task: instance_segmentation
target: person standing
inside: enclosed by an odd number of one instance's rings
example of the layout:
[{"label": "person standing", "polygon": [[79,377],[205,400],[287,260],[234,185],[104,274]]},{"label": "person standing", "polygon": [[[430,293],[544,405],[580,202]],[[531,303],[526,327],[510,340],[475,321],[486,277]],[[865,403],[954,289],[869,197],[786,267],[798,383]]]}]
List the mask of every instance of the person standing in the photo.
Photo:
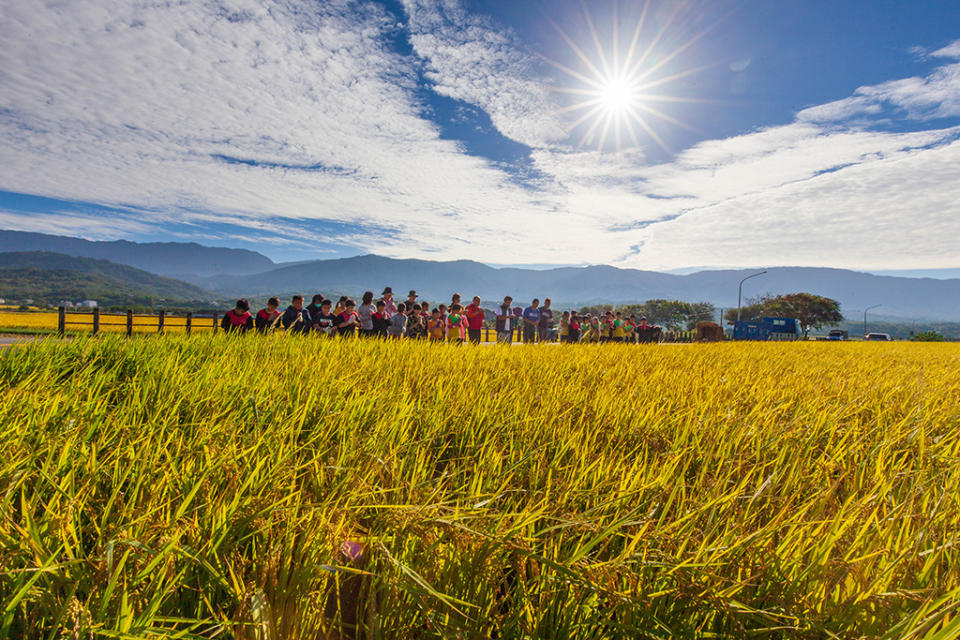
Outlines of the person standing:
[{"label": "person standing", "polygon": [[408,315],[408,320],[406,334],[408,338],[419,339],[426,337],[426,322],[421,313],[421,308],[419,304],[415,304]]},{"label": "person standing", "polygon": [[405,302],[405,306],[409,315],[413,307],[413,306],[417,304],[417,292],[414,290],[410,290],[408,294],[408,298]]},{"label": "person standing", "polygon": [[385,310],[385,304],[382,300],[376,301],[376,310],[372,316],[373,329],[371,335],[382,338],[386,338],[391,324],[391,319]]},{"label": "person standing", "polygon": [[337,316],[332,313],[332,301],[328,299],[323,299],[320,304],[320,313],[316,316],[312,318],[314,328],[323,335],[329,337],[335,336],[337,332],[337,327],[339,320]]},{"label": "person standing", "polygon": [[387,331],[389,337],[395,339],[399,339],[403,337],[407,328],[408,318],[406,312],[406,307],[405,303],[400,303],[397,308],[397,312],[389,317],[389,325]]},{"label": "person standing", "polygon": [[395,301],[394,301],[392,289],[391,287],[385,287],[381,295],[381,298],[385,304],[385,308],[388,315],[391,317],[397,312],[397,306]]},{"label": "person standing", "polygon": [[534,298],[529,306],[523,310],[522,316],[523,326],[523,343],[532,343],[536,341],[538,327],[541,315],[539,307],[539,299]]},{"label": "person standing", "polygon": [[311,319],[315,319],[321,312],[321,304],[324,297],[322,294],[316,294],[312,296],[311,302],[306,308],[310,315]]},{"label": "person standing", "polygon": [[280,303],[278,298],[272,297],[268,299],[266,307],[258,311],[255,320],[255,326],[257,331],[261,333],[266,333],[275,328],[281,315],[278,309]]},{"label": "person standing", "polygon": [[242,334],[254,328],[253,316],[249,313],[249,302],[245,299],[240,299],[236,301],[235,308],[228,311],[223,317],[221,321],[221,328],[226,332],[230,332]]},{"label": "person standing", "polygon": [[538,340],[542,342],[551,341],[551,335],[554,325],[553,312],[551,308],[551,298],[545,298],[542,308],[540,308],[540,317],[538,325]]},{"label": "person standing", "polygon": [[294,295],[291,300],[291,304],[284,313],[281,319],[281,324],[285,330],[296,333],[307,333],[310,329],[312,325],[309,312],[303,307],[303,295]]},{"label": "person standing", "polygon": [[338,335],[345,336],[355,336],[360,323],[358,315],[355,310],[355,302],[348,298],[343,303],[344,310],[338,316],[338,323],[337,325]]},{"label": "person standing", "polygon": [[362,297],[360,306],[356,311],[359,318],[359,335],[362,337],[371,337],[374,331],[373,318],[376,308],[373,303],[374,295],[372,291],[365,291]]},{"label": "person standing", "polygon": [[497,343],[510,344],[512,341],[512,332],[514,327],[513,323],[514,315],[511,307],[512,301],[512,296],[505,296],[501,305],[497,308],[496,313],[495,327],[497,334]]},{"label": "person standing", "polygon": [[468,333],[469,341],[474,344],[480,344],[482,335],[482,329],[485,316],[484,310],[480,307],[481,299],[479,296],[474,296],[470,305],[467,306],[465,312],[468,322]]}]

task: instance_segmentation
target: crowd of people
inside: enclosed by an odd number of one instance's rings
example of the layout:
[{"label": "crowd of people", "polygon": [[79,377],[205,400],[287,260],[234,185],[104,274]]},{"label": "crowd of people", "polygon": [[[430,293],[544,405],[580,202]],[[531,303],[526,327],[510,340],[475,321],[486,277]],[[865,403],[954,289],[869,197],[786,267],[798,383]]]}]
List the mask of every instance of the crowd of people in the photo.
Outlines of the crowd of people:
[{"label": "crowd of people", "polygon": [[506,296],[501,304],[493,310],[482,309],[480,296],[474,296],[469,304],[463,305],[460,294],[454,293],[449,304],[442,303],[432,307],[427,301],[422,301],[415,290],[409,291],[406,301],[396,302],[391,287],[386,287],[377,299],[372,291],[364,292],[359,303],[343,295],[335,302],[321,294],[314,295],[308,305],[304,305],[304,296],[295,295],[286,309],[281,312],[279,298],[271,297],[264,308],[252,314],[247,299],[237,300],[235,307],[225,314],[220,325],[223,330],[235,333],[284,331],[305,334],[313,332],[327,336],[394,338],[480,344],[488,317],[492,320],[498,343],[510,343],[518,332],[525,343],[546,342],[643,342],[650,333],[660,329],[650,325],[645,318],[609,311],[601,315],[580,314],[574,311],[564,311],[556,318],[549,299],[534,299],[527,308],[514,307],[512,297]]}]

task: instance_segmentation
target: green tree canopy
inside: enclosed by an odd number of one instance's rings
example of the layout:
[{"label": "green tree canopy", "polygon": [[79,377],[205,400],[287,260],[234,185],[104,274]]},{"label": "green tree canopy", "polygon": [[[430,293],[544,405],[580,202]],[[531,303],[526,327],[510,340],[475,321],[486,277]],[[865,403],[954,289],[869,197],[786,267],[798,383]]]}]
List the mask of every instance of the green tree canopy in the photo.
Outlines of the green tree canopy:
[{"label": "green tree canopy", "polygon": [[[843,320],[839,303],[835,300],[814,294],[801,292],[776,296],[767,296],[747,301],[751,303],[740,309],[740,320],[758,320],[762,317],[773,317],[796,318],[805,339],[811,329],[819,329],[825,326],[834,326]],[[731,324],[737,320],[737,309],[729,309],[725,316],[726,321]]]}]

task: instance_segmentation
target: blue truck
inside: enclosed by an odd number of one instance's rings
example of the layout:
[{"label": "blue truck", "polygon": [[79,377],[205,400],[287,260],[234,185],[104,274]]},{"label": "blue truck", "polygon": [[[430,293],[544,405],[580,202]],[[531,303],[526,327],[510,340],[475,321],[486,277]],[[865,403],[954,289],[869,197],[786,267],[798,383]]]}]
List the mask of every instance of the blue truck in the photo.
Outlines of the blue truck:
[{"label": "blue truck", "polygon": [[765,317],[758,321],[739,321],[734,324],[733,340],[797,340],[801,334],[798,320],[793,318]]}]

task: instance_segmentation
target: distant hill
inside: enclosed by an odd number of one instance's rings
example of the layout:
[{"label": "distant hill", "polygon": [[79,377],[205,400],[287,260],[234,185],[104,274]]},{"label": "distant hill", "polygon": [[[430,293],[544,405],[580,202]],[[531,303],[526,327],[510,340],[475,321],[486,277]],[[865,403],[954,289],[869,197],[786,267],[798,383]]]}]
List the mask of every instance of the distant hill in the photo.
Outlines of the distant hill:
[{"label": "distant hill", "polygon": [[164,277],[131,267],[107,261],[48,252],[0,252],[0,297],[15,299],[32,299],[50,304],[63,300],[78,301],[88,299],[97,300],[101,306],[122,305],[148,306],[162,300],[167,303],[210,302],[215,295],[188,283]]},{"label": "distant hill", "polygon": [[165,276],[192,280],[199,277],[223,273],[240,274],[260,273],[276,267],[275,263],[262,254],[247,250],[204,246],[194,243],[137,243],[123,240],[113,241],[90,241],[79,238],[6,230],[0,230],[0,252],[45,251],[80,257],[103,259]]},{"label": "distant hill", "polygon": [[[600,302],[621,303],[660,298],[706,301],[725,308],[736,306],[738,281],[757,270],[718,270],[679,275],[606,266],[570,267],[542,270],[510,268],[497,269],[472,261],[439,262],[366,256],[301,263],[241,277],[220,275],[197,280],[208,289],[234,295],[257,295],[322,292],[327,294],[345,292],[357,296],[367,289],[379,294],[385,284],[391,286],[399,298],[404,298],[408,289],[416,289],[421,297],[432,302],[446,301],[454,290],[466,297],[479,294],[484,300],[497,300],[508,293],[519,301],[548,296],[558,303],[576,305]],[[777,267],[744,285],[744,299],[763,293],[776,294],[807,291],[837,299],[848,316],[876,303],[883,306],[870,313],[876,317],[960,320],[960,279],[944,280],[883,276],[839,269],[796,267]]]}]

